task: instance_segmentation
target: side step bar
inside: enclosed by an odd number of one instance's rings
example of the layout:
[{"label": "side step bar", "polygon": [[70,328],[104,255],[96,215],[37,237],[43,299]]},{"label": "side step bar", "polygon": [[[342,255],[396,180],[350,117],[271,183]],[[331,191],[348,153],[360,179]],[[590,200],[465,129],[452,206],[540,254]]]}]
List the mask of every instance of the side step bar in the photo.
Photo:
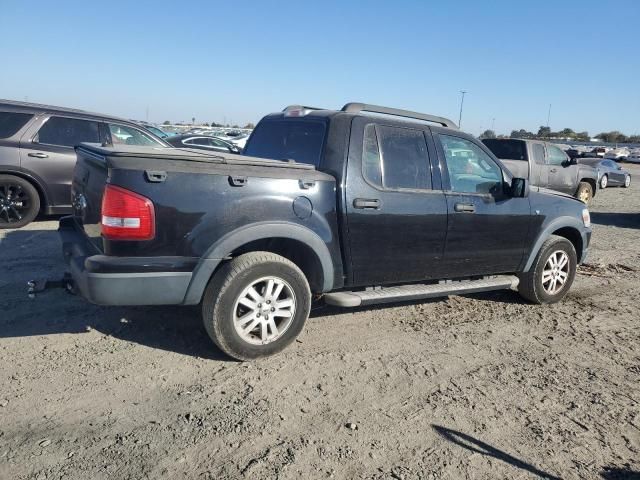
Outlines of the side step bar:
[{"label": "side step bar", "polygon": [[515,288],[519,282],[518,277],[513,275],[488,276],[477,280],[447,281],[435,284],[418,284],[370,289],[359,291],[346,291],[324,294],[324,300],[327,304],[342,307],[354,307],[385,303],[409,301],[453,295],[458,295],[495,290]]}]

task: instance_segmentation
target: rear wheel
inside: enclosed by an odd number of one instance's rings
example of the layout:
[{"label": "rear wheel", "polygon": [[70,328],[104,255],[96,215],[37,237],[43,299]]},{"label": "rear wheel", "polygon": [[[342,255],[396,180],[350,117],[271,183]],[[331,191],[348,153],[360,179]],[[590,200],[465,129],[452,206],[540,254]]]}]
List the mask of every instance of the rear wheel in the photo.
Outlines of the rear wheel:
[{"label": "rear wheel", "polygon": [[304,275],[296,265],[284,257],[268,252],[252,252],[240,256],[227,263],[214,276],[205,290],[202,309],[204,325],[210,337],[218,347],[231,357],[241,360],[249,360],[274,354],[282,350],[292,342],[302,330],[310,311],[311,295],[308,283]]},{"label": "rear wheel", "polygon": [[23,227],[35,219],[40,209],[40,199],[37,191],[32,184],[22,178],[11,175],[0,175],[0,229],[17,228]]},{"label": "rear wheel", "polygon": [[533,264],[528,272],[524,272],[519,275],[520,279],[518,289],[521,296],[534,303],[543,304],[559,302],[567,293],[574,280],[577,266],[577,255],[573,244],[564,237],[553,235],[542,245]]},{"label": "rear wheel", "polygon": [[601,189],[605,189],[607,187],[608,183],[608,177],[606,174],[601,177],[600,184]]},{"label": "rear wheel", "polygon": [[584,203],[588,205],[593,197],[593,187],[587,182],[580,182],[575,196]]}]

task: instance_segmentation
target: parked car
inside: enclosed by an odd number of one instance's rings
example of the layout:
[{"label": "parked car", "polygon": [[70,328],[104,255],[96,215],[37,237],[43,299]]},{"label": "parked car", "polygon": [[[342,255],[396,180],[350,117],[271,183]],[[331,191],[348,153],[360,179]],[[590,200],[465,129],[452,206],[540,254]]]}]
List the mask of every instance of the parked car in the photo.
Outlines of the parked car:
[{"label": "parked car", "polygon": [[165,139],[168,143],[175,147],[190,148],[219,152],[236,153],[241,153],[242,149],[232,143],[215,137],[204,135],[199,135],[188,134],[184,135],[178,135]]},{"label": "parked car", "polygon": [[602,189],[614,186],[621,186],[627,188],[630,186],[631,180],[631,176],[629,172],[625,170],[613,160],[605,158],[606,159],[582,159],[578,161],[582,164],[589,165],[597,170],[598,174],[598,184]]},{"label": "parked car", "polygon": [[71,188],[72,173],[76,160],[74,145],[85,142],[108,145],[113,144],[168,146],[165,142],[135,123],[128,120],[72,109],[4,100],[0,100],[0,210],[0,228],[18,228],[28,224],[41,212],[48,214],[71,213]]},{"label": "parked car", "polygon": [[640,149],[633,149],[635,150],[631,150],[625,161],[631,163],[640,163]]},{"label": "parked car", "polygon": [[73,182],[74,213],[60,221],[62,248],[73,278],[66,283],[90,302],[105,305],[202,305],[204,326],[216,346],[234,358],[246,360],[277,353],[299,335],[309,314],[313,297],[344,308],[517,287],[523,297],[535,303],[556,303],[568,293],[578,265],[587,254],[591,234],[589,212],[581,202],[559,192],[530,190],[526,179],[516,177],[477,139],[458,130],[454,123],[441,117],[353,102],[336,111],[294,106],[261,119],[247,145],[245,155],[219,154],[208,157],[186,149],[153,149],[123,145],[107,147],[85,144],[76,148],[78,159]]},{"label": "parked car", "polygon": [[552,143],[535,140],[505,139],[483,139],[483,143],[511,170],[514,175],[529,179],[532,185],[539,187],[547,188],[569,194],[588,204],[596,193],[598,176],[595,169],[587,165],[578,164],[575,159],[570,159],[568,155]]},{"label": "parked car", "polygon": [[621,147],[619,148],[615,148],[608,151],[604,154],[603,158],[612,159],[616,161],[624,161],[629,154],[629,149],[625,147]]},{"label": "parked car", "polygon": [[585,156],[592,157],[604,157],[605,154],[609,149],[605,147],[596,147],[586,154],[585,155]]},{"label": "parked car", "polygon": [[159,138],[164,139],[166,140],[167,138],[171,136],[171,135],[160,128],[152,124],[144,122],[139,122],[139,124]]}]

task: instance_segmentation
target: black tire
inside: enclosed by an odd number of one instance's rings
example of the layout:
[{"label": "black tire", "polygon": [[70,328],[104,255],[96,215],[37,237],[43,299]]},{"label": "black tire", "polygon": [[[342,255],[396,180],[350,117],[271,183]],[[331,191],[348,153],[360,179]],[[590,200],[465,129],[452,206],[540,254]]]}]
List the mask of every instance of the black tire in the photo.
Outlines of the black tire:
[{"label": "black tire", "polygon": [[606,174],[602,176],[600,180],[600,187],[601,189],[605,189],[607,187],[608,183],[608,174],[607,176]]},{"label": "black tire", "polygon": [[586,182],[580,182],[578,188],[576,192],[575,197],[580,200],[588,206],[593,197],[593,188],[590,183]]},{"label": "black tire", "polygon": [[626,175],[625,178],[625,182],[622,186],[624,187],[622,188],[629,188],[631,184],[631,177],[630,175]]},{"label": "black tire", "polygon": [[[574,246],[570,241],[563,237],[552,235],[549,239],[544,242],[533,264],[528,272],[524,272],[519,275],[520,281],[518,288],[520,295],[531,302],[538,304],[546,304],[555,303],[561,300],[568,292],[574,280],[577,266],[577,255]],[[546,291],[543,285],[543,271],[550,256],[559,251],[565,252],[568,257],[567,279],[562,287],[555,294],[551,294]]]},{"label": "black tire", "polygon": [[34,186],[25,179],[11,175],[0,175],[0,229],[9,229],[20,228],[32,222],[38,214],[40,209],[40,198],[38,193]]},{"label": "black tire", "polygon": [[[304,274],[294,263],[283,257],[269,252],[252,252],[240,256],[223,265],[210,281],[203,296],[202,309],[204,326],[213,342],[226,354],[238,360],[250,360],[275,354],[287,347],[301,332],[308,317],[311,305],[311,294],[308,282]],[[274,276],[285,281],[294,294],[295,308],[290,323],[280,336],[269,343],[257,345],[243,339],[234,326],[236,303],[245,289],[260,279],[269,276]]]}]

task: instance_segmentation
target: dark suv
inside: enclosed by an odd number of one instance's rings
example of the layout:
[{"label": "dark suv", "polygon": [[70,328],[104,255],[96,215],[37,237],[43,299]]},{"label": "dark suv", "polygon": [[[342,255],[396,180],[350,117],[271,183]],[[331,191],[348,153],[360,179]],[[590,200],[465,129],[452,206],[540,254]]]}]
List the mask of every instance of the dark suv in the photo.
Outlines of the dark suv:
[{"label": "dark suv", "polygon": [[79,110],[4,100],[0,100],[0,228],[19,228],[29,223],[41,212],[48,214],[71,213],[71,197],[70,192],[73,168],[76,162],[75,145],[84,142],[106,145],[125,145],[168,146],[165,142],[135,123],[130,121]]}]

